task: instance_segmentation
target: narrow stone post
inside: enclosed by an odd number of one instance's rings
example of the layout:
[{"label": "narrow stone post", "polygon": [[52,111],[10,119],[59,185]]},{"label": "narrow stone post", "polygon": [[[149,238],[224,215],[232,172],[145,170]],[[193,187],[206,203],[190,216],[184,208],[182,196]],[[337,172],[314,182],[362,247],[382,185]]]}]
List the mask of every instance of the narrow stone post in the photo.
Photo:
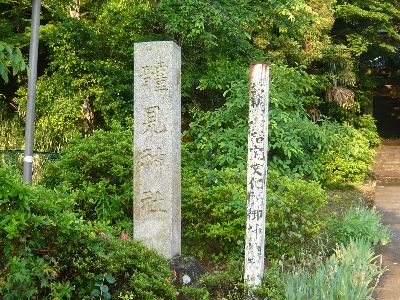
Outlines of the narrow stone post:
[{"label": "narrow stone post", "polygon": [[267,176],[267,158],[268,136],[268,113],[269,91],[269,66],[265,63],[260,64],[254,64],[250,66],[250,90],[249,113],[248,155],[247,186],[247,213],[246,232],[245,255],[245,266],[244,281],[250,286],[257,286],[261,284],[264,270],[265,221],[266,206]]},{"label": "narrow stone post", "polygon": [[180,47],[173,42],[167,41],[165,42],[155,42],[135,43],[134,48],[134,198],[133,202],[134,210],[134,238],[141,241],[147,246],[155,250],[168,259],[181,254],[181,52]]}]

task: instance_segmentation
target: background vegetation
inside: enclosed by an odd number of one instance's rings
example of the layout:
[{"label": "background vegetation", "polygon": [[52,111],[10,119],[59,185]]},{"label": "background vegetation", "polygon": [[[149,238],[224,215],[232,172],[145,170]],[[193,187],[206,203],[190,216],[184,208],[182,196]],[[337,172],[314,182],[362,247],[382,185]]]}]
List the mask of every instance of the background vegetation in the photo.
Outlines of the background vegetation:
[{"label": "background vegetation", "polygon": [[[350,185],[367,179],[375,148],[379,143],[374,119],[369,115],[373,92],[388,81],[397,80],[399,74],[400,6],[399,1],[359,0],[233,0],[219,1],[197,0],[42,0],[35,142],[35,150],[60,153],[55,162],[43,161],[37,164],[36,187],[30,188],[20,183],[17,153],[1,153],[0,177],[0,199],[1,227],[0,293],[4,299],[37,298],[76,298],[173,299],[177,297],[243,299],[248,292],[242,282],[242,266],[246,205],[245,181],[248,102],[248,64],[255,61],[270,61],[271,70],[269,145],[269,175],[266,253],[270,266],[257,297],[288,298],[304,280],[310,283],[300,297],[312,297],[312,291],[324,289],[318,278],[324,278],[327,269],[338,266],[340,278],[355,277],[354,272],[368,272],[368,277],[361,283],[362,297],[370,295],[369,284],[382,271],[373,262],[370,245],[387,240],[385,229],[379,226],[379,214],[360,208],[332,215],[326,212],[346,204],[331,196],[325,190]],[[197,289],[175,290],[167,263],[128,238],[132,227],[132,79],[133,43],[152,40],[173,40],[182,47],[182,109],[183,113],[182,184],[182,213],[184,254],[194,255],[209,264],[226,266],[224,271],[205,277]],[[31,1],[0,0],[0,150],[23,149],[23,133],[27,96],[26,62],[29,45]],[[370,262],[355,271],[346,265],[348,255],[360,255]],[[296,278],[286,274],[288,270],[304,274]],[[360,228],[360,220],[370,225]],[[343,245],[334,253],[336,243]]]}]

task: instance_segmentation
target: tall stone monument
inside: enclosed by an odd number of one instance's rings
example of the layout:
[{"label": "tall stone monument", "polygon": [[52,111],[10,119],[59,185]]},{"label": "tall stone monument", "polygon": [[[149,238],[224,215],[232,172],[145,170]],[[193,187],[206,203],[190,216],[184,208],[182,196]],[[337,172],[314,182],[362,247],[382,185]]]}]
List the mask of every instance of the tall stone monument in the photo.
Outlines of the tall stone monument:
[{"label": "tall stone monument", "polygon": [[247,211],[246,232],[245,255],[245,269],[244,280],[250,286],[257,286],[261,284],[264,270],[265,223],[267,182],[267,159],[268,137],[268,119],[269,85],[269,66],[264,63],[260,64],[255,64],[250,66],[250,90],[249,113],[248,151],[247,174]]},{"label": "tall stone monument", "polygon": [[181,52],[180,47],[173,42],[167,41],[165,42],[153,42],[135,43],[134,48],[134,201],[134,238],[141,241],[147,246],[154,249],[160,254],[169,259],[181,254]]}]

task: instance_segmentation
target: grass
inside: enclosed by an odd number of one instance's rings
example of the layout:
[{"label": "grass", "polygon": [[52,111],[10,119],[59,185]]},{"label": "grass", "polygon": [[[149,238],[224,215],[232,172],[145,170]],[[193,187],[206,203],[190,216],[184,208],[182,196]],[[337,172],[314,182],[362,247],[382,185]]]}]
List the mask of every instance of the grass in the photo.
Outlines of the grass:
[{"label": "grass", "polygon": [[302,269],[287,275],[285,279],[285,295],[287,300],[318,299],[325,299],[329,300],[340,299],[347,299],[360,300],[373,299],[372,294],[380,276],[384,271],[379,263],[369,242],[363,239],[351,240],[347,246],[342,245],[338,247],[333,255],[323,263],[318,266],[314,272]]}]

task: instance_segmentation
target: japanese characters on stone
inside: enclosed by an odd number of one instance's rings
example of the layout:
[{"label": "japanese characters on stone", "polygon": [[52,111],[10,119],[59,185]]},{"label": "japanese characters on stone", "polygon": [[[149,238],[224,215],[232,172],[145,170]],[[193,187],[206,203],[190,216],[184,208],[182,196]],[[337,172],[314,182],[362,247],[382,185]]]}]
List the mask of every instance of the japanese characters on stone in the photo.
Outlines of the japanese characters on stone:
[{"label": "japanese characters on stone", "polygon": [[134,173],[134,238],[140,240],[146,245],[154,249],[167,258],[171,258],[180,254],[180,232],[181,180],[180,176],[181,106],[181,90],[180,75],[181,65],[180,48],[174,42],[147,42],[135,44],[134,55]]},{"label": "japanese characters on stone", "polygon": [[248,285],[255,286],[261,284],[264,266],[265,221],[266,203],[267,152],[268,106],[268,96],[269,74],[268,65],[264,64],[251,65],[250,75],[251,74],[249,109],[248,159],[247,164],[247,209],[246,232],[245,257],[245,281]]}]

